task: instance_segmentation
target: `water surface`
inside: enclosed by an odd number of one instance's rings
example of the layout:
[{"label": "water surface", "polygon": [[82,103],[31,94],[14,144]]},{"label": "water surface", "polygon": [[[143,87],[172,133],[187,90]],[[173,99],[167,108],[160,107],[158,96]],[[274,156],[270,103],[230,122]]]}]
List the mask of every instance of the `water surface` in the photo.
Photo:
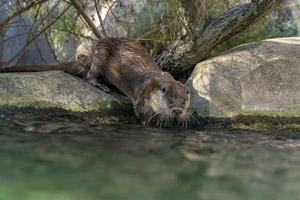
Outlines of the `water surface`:
[{"label": "water surface", "polygon": [[77,123],[44,123],[25,124],[1,120],[0,125],[0,200],[98,200],[102,199],[107,200],[168,200],[191,200],[195,199],[204,200],[249,200],[284,200],[300,200],[300,133],[273,131],[265,132],[233,131],[224,131],[170,130],[136,127],[93,126]]}]

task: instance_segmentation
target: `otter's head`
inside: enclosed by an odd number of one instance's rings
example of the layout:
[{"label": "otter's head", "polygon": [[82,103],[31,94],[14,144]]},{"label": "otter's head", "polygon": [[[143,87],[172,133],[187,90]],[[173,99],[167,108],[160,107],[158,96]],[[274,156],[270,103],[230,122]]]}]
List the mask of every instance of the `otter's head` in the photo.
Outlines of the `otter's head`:
[{"label": "otter's head", "polygon": [[142,101],[137,105],[136,110],[144,122],[149,123],[153,123],[155,120],[156,125],[163,126],[167,126],[174,122],[175,118],[180,120],[184,119],[185,121],[188,113],[187,109],[189,105],[190,99],[189,91],[185,85],[180,82],[173,79],[164,79],[152,80],[145,90]]},{"label": "otter's head", "polygon": [[166,114],[176,117],[179,117],[183,115],[186,115],[189,104],[190,99],[189,92],[186,86],[179,82],[180,81],[175,81],[171,81],[162,83],[158,89],[152,92],[151,97],[151,99],[157,100],[158,105],[154,105],[154,106],[159,108],[154,112],[158,112],[162,111],[165,115]]}]

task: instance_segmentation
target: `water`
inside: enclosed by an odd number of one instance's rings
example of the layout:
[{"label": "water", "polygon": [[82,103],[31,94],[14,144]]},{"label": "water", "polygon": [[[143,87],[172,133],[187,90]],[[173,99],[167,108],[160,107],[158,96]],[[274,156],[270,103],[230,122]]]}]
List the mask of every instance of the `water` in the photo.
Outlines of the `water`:
[{"label": "water", "polygon": [[77,123],[48,123],[22,124],[11,121],[0,121],[0,200],[102,200],[186,200],[221,200],[261,200],[296,200],[300,199],[300,132],[268,132],[228,131],[165,130],[139,127],[93,126]]}]

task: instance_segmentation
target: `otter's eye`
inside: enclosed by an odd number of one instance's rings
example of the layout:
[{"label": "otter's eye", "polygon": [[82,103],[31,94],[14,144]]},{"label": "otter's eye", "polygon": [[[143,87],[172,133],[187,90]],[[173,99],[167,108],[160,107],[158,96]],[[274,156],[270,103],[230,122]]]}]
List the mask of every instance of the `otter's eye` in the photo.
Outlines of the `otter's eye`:
[{"label": "otter's eye", "polygon": [[162,88],[162,92],[165,93],[166,92],[166,88]]},{"label": "otter's eye", "polygon": [[189,94],[189,91],[185,92],[188,94]]}]

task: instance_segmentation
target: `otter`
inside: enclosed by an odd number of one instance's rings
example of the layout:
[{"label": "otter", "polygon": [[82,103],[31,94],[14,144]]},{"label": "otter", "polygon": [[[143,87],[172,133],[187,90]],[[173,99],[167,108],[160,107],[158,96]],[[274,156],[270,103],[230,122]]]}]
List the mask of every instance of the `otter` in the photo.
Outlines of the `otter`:
[{"label": "otter", "polygon": [[132,101],[134,108],[136,114],[143,124],[151,124],[154,120],[156,125],[160,125],[172,123],[174,119],[182,120],[185,125],[188,115],[188,108],[190,99],[188,90],[186,86],[172,77],[169,73],[162,71],[142,46],[131,40],[123,38],[108,38],[100,39],[94,46],[90,55],[82,58],[76,62],[27,66],[19,66],[1,67],[0,72],[15,72],[34,71],[57,70],[61,70],[73,75],[86,79],[89,83],[106,91],[110,91],[107,85],[111,85],[115,87],[124,94]]}]

